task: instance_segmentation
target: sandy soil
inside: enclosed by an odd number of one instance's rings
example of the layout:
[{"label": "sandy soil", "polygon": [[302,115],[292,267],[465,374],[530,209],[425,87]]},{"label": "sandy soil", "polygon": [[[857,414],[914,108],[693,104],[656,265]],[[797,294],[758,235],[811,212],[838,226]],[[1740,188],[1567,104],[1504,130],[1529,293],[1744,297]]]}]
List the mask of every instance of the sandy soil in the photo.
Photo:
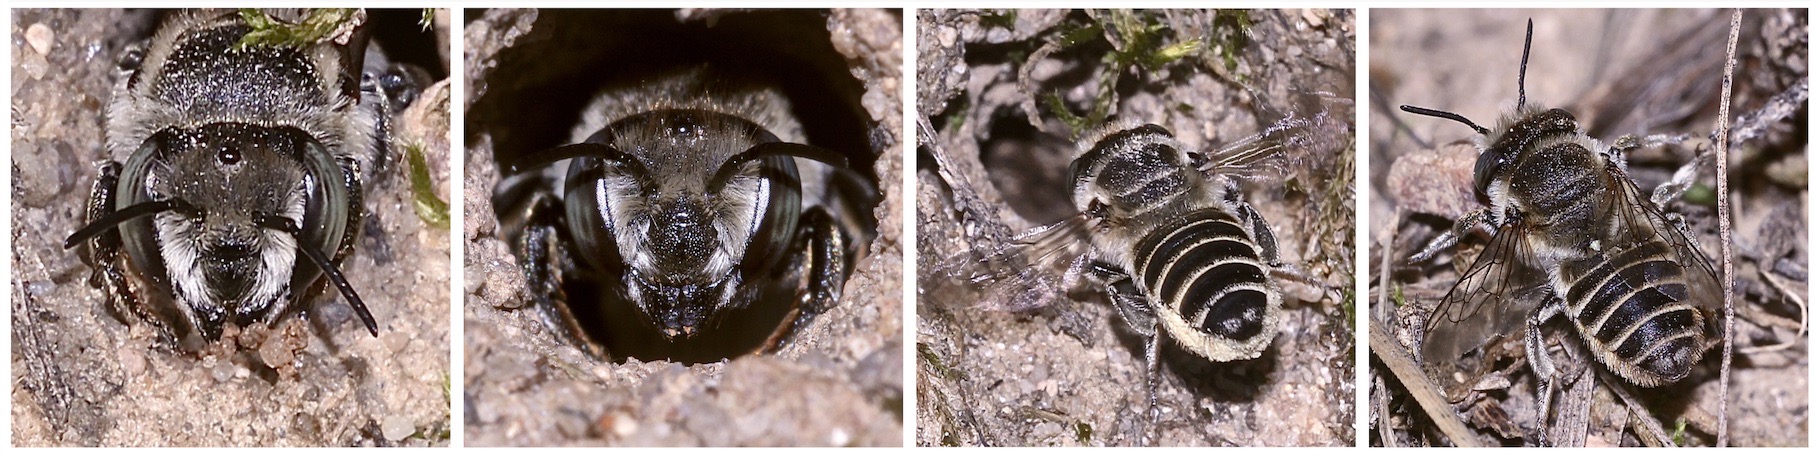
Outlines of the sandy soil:
[{"label": "sandy soil", "polygon": [[[901,446],[902,385],[901,220],[900,11],[850,10],[757,13],[689,10],[640,13],[506,10],[471,13],[466,29],[468,82],[466,219],[465,390],[465,442],[469,445],[624,445],[628,446],[741,445]],[[542,92],[598,82],[593,69],[611,68],[610,53],[649,43],[611,32],[644,25],[699,24],[704,21],[737,33],[752,33],[744,42],[804,60],[832,76],[852,79],[857,90],[836,95],[867,128],[865,150],[877,157],[873,168],[885,198],[876,211],[879,234],[847,283],[843,301],[818,319],[778,354],[687,366],[665,361],[602,363],[559,341],[527,305],[523,274],[499,231],[490,198],[498,178],[493,149],[515,150],[527,141],[546,147],[562,143],[579,107],[560,108],[520,102]],[[567,117],[539,131],[537,116]],[[754,19],[782,25],[747,30]]]},{"label": "sandy soil", "polygon": [[[23,446],[419,446],[446,445],[449,433],[449,237],[447,229],[428,226],[415,214],[403,166],[381,169],[366,185],[368,219],[356,253],[341,266],[379,321],[380,337],[368,336],[338,294],[302,318],[288,318],[277,328],[301,346],[260,356],[250,353],[194,355],[159,346],[145,324],[130,327],[107,315],[100,290],[86,283],[91,270],[60,242],[80,224],[97,160],[104,159],[102,109],[116,80],[115,61],[125,45],[149,35],[155,23],[150,15],[112,10],[13,10],[12,193],[12,444]],[[429,164],[448,163],[446,84],[430,89],[411,110],[398,117],[398,139],[423,144]],[[446,168],[431,173],[440,198],[450,195]],[[445,35],[448,17],[440,14],[435,27]],[[285,367],[274,373],[261,360]]]},{"label": "sandy soil", "polygon": [[[1403,114],[1392,107],[1407,103],[1457,112],[1488,126],[1513,103],[1526,17],[1534,18],[1535,28],[1526,85],[1529,101],[1571,110],[1594,137],[1607,141],[1624,134],[1690,133],[1701,138],[1714,128],[1729,13],[1703,10],[1639,11],[1491,11],[1375,10],[1371,26],[1371,172],[1371,265],[1391,246],[1389,283],[1407,305],[1372,306],[1369,316],[1405,346],[1416,347],[1418,329],[1409,323],[1450,288],[1461,265],[1443,257],[1424,267],[1408,266],[1405,259],[1462,213],[1480,207],[1469,188],[1475,153],[1468,129],[1453,122]],[[1770,125],[1768,135],[1750,141],[1731,155],[1731,199],[1734,203],[1738,308],[1735,372],[1728,403],[1732,444],[1748,446],[1804,445],[1808,434],[1808,348],[1798,331],[1799,308],[1788,299],[1805,299],[1804,209],[1807,197],[1805,103],[1791,119]],[[1769,97],[1806,78],[1808,52],[1807,21],[1802,12],[1749,11],[1741,34],[1733,113],[1758,111]],[[1456,407],[1489,443],[1530,444],[1535,418],[1532,378],[1516,341],[1497,346],[1511,353],[1500,361],[1508,385],[1486,388],[1480,398]],[[1720,351],[1712,350],[1689,378],[1669,387],[1635,391],[1648,411],[1671,432],[1675,423],[1685,423],[1684,444],[1712,445],[1718,405]],[[1564,380],[1557,407],[1583,417],[1583,427],[1557,425],[1550,440],[1560,444],[1637,445],[1635,423],[1600,379],[1594,389]],[[1394,379],[1372,363],[1373,397],[1388,399],[1371,405],[1371,445],[1448,445]],[[1716,255],[1713,164],[1702,171],[1702,201],[1668,208],[1685,214],[1711,256]],[[1669,149],[1638,152],[1629,161],[1641,189],[1651,189],[1691,157],[1690,151]],[[1583,350],[1564,324],[1556,324],[1547,333],[1562,371],[1573,379],[1588,366]],[[1370,301],[1376,303],[1382,289],[1372,287]],[[1767,283],[1769,272],[1786,286]]]},{"label": "sandy soil", "polygon": [[[1146,426],[1140,339],[1125,329],[1105,297],[1090,285],[1032,311],[1012,312],[979,299],[980,291],[960,280],[965,264],[1007,242],[1009,235],[1074,213],[1064,178],[1073,149],[1068,128],[1043,105],[1041,126],[1032,125],[1020,107],[1033,94],[1059,93],[1074,112],[1084,111],[1101,86],[1106,39],[1051,54],[1037,51],[1061,30],[1088,20],[1082,12],[1032,10],[994,12],[927,10],[919,11],[919,112],[932,124],[939,153],[924,144],[918,170],[917,445],[1134,445]],[[1355,14],[1350,11],[1248,11],[1248,45],[1218,38],[1213,12],[1158,11],[1151,20],[1173,32],[1158,34],[1164,45],[1198,38],[1207,45],[1174,65],[1127,72],[1116,87],[1115,117],[1162,124],[1190,147],[1208,149],[1261,130],[1288,111],[1303,117],[1326,116],[1313,130],[1311,146],[1288,151],[1286,173],[1273,184],[1249,186],[1245,192],[1282,238],[1284,260],[1304,267],[1319,286],[1289,284],[1285,319],[1271,349],[1254,361],[1212,364],[1171,345],[1163,351],[1158,445],[1350,445],[1353,440],[1354,346],[1347,290],[1352,288],[1353,188],[1351,177]],[[1022,68],[1029,68],[1030,87],[1017,83]]]}]

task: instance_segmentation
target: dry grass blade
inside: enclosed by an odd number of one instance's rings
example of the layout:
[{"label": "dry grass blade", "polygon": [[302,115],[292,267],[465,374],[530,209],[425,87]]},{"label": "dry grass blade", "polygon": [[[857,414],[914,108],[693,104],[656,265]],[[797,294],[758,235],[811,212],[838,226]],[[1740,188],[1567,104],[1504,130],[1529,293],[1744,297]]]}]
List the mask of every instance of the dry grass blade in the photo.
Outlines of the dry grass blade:
[{"label": "dry grass blade", "polygon": [[1414,399],[1434,422],[1443,434],[1458,447],[1483,447],[1477,440],[1476,434],[1467,427],[1443,395],[1418,366],[1408,353],[1381,330],[1382,324],[1370,324],[1370,349],[1402,383]]},{"label": "dry grass blade", "polygon": [[1729,109],[1732,91],[1736,48],[1740,31],[1742,11],[1738,8],[1732,15],[1725,59],[1721,98],[1718,113],[1715,142],[1717,147],[1717,195],[1719,231],[1723,273],[1723,305],[1724,317],[1723,356],[1721,368],[1719,390],[1721,397],[1718,416],[1717,447],[1726,447],[1728,443],[1728,387],[1730,383],[1734,338],[1734,274],[1728,181],[1728,129]]}]

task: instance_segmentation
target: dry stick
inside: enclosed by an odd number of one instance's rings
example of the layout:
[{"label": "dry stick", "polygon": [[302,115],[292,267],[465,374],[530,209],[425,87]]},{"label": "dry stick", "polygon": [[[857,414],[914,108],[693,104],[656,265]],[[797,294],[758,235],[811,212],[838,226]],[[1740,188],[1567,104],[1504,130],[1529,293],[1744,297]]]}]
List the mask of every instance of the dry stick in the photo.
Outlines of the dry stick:
[{"label": "dry stick", "polygon": [[1372,404],[1375,408],[1377,419],[1376,425],[1379,431],[1383,448],[1395,448],[1401,446],[1395,437],[1395,433],[1391,426],[1392,421],[1388,404],[1388,395],[1384,377],[1380,373],[1370,376],[1377,386],[1372,389],[1371,400]]},{"label": "dry stick", "polygon": [[[1676,445],[1665,431],[1659,420],[1650,413],[1645,406],[1634,397],[1627,384],[1617,379],[1604,377],[1603,383],[1609,385],[1613,391],[1639,422],[1646,433],[1636,433],[1644,440],[1650,440],[1657,443],[1657,445],[1671,447]],[[1605,371],[1598,370],[1599,376],[1611,375]]]},{"label": "dry stick", "polygon": [[[1398,224],[1392,224],[1388,229],[1387,236],[1388,242],[1380,249],[1382,256],[1380,263],[1380,268],[1375,271],[1381,275],[1377,287],[1376,309],[1388,309],[1387,302],[1390,292],[1390,262],[1393,255],[1393,241],[1398,231]],[[1377,400],[1379,409],[1378,416],[1381,422],[1379,425],[1385,447],[1397,447],[1394,437],[1394,431],[1388,426],[1393,421],[1389,419],[1387,406],[1385,400]],[[1388,220],[1400,220],[1397,210],[1391,210]],[[1384,378],[1378,374],[1374,377],[1379,381]],[[1386,387],[1378,390],[1386,392]]]},{"label": "dry stick", "polygon": [[1407,353],[1382,330],[1380,324],[1370,324],[1370,351],[1376,355],[1403,384],[1418,404],[1434,422],[1443,434],[1458,447],[1478,447],[1482,446],[1476,439],[1476,435],[1463,422],[1449,403]]},{"label": "dry stick", "polygon": [[1742,14],[1741,9],[1736,9],[1731,18],[1716,131],[1718,189],[1717,194],[1719,230],[1723,270],[1724,338],[1719,390],[1720,394],[1717,437],[1717,447],[1728,447],[1728,390],[1730,382],[1734,340],[1734,276],[1728,181],[1728,133],[1729,111],[1736,51]]}]

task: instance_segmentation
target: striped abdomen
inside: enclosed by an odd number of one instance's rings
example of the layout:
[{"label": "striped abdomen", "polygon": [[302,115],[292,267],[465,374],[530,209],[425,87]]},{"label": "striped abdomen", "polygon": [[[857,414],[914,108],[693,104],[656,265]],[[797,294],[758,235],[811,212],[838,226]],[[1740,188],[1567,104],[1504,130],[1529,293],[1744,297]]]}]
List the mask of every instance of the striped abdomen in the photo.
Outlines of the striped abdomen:
[{"label": "striped abdomen", "polygon": [[1265,264],[1260,260],[1255,242],[1235,217],[1217,208],[1203,208],[1189,213],[1175,221],[1164,223],[1140,239],[1132,252],[1131,277],[1138,279],[1149,299],[1159,307],[1174,310],[1193,329],[1201,333],[1243,343],[1268,331],[1265,319],[1273,290],[1268,286]]},{"label": "striped abdomen", "polygon": [[1574,278],[1565,294],[1568,314],[1592,351],[1610,369],[1639,386],[1650,387],[1674,382],[1686,376],[1705,348],[1705,322],[1695,305],[1687,271],[1675,258],[1672,247],[1662,239],[1652,239],[1618,252],[1593,257],[1586,272]]}]

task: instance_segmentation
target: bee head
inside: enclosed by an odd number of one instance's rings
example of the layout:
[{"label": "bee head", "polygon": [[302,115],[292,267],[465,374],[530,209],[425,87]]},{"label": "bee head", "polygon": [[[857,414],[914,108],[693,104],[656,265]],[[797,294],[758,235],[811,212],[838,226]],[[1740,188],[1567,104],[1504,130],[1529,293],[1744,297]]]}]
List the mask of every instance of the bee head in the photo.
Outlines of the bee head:
[{"label": "bee head", "polygon": [[745,275],[771,274],[796,236],[796,222],[800,209],[800,181],[794,161],[799,157],[844,169],[845,158],[837,152],[808,145],[782,142],[772,133],[750,121],[732,115],[697,109],[671,109],[646,112],[620,119],[581,142],[512,157],[500,163],[514,174],[572,159],[563,188],[566,231],[581,259],[611,276],[622,276],[627,290],[656,327],[670,337],[687,337],[728,302]]},{"label": "bee head", "polygon": [[166,262],[180,292],[193,302],[206,295],[208,301],[238,315],[251,316],[282,298],[292,275],[298,239],[292,234],[260,227],[257,215],[266,214],[302,221],[309,196],[307,172],[300,159],[309,137],[296,129],[263,127],[237,124],[210,124],[196,129],[172,129],[153,137],[162,156],[156,159],[147,182],[155,198],[185,201],[194,209],[160,214],[155,220]]},{"label": "bee head", "polygon": [[1533,21],[1528,20],[1517,84],[1518,97],[1514,114],[1504,119],[1501,127],[1493,131],[1477,124],[1460,114],[1403,104],[1400,109],[1409,113],[1452,120],[1465,124],[1484,137],[1482,151],[1474,167],[1474,188],[1479,197],[1486,197],[1488,189],[1495,177],[1507,166],[1517,160],[1522,152],[1534,141],[1558,131],[1561,127],[1560,119],[1569,124],[1568,131],[1575,133],[1576,123],[1569,113],[1559,109],[1552,109],[1542,113],[1527,107],[1524,83],[1530,52],[1533,33]]}]

